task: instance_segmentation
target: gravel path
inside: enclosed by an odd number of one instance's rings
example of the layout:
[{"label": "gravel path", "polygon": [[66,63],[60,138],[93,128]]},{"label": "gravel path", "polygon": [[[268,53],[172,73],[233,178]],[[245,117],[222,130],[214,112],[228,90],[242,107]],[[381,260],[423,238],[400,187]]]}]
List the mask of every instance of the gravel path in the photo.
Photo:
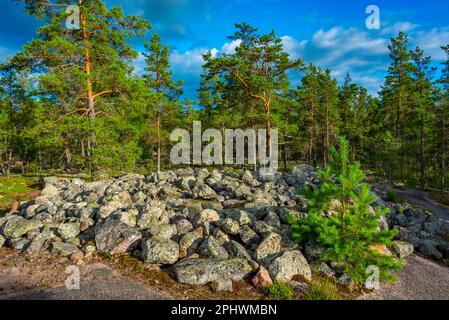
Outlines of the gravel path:
[{"label": "gravel path", "polygon": [[363,296],[358,299],[363,300],[449,300],[449,268],[445,267],[426,259],[416,256],[408,258],[403,269],[398,272],[398,280],[394,283],[390,285],[382,285],[380,289],[372,293]]}]

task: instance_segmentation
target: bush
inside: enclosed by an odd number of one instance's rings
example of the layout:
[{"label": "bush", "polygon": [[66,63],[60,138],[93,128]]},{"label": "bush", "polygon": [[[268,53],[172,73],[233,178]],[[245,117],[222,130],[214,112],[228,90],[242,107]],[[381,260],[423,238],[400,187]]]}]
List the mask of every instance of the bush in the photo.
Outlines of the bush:
[{"label": "bush", "polygon": [[392,190],[388,190],[387,193],[387,201],[392,202],[398,202],[399,198],[397,194],[393,191]]},{"label": "bush", "polygon": [[377,199],[370,191],[371,187],[367,184],[361,182],[366,178],[358,163],[349,163],[349,143],[343,138],[339,138],[340,147],[338,151],[334,148],[330,149],[331,160],[324,170],[319,171],[321,186],[315,190],[305,189],[301,191],[310,201],[307,217],[296,221],[292,226],[292,236],[299,243],[311,242],[323,246],[325,250],[321,257],[326,262],[334,261],[345,266],[344,271],[358,284],[363,283],[369,275],[365,272],[370,265],[378,266],[382,280],[392,280],[393,278],[388,271],[392,269],[397,269],[402,266],[391,256],[382,255],[369,248],[374,245],[389,245],[397,231],[393,230],[386,230],[380,231],[380,218],[387,213],[388,209],[377,208],[375,212],[371,212],[371,204]]},{"label": "bush", "polygon": [[276,283],[274,284],[268,288],[269,298],[275,300],[293,300],[294,296],[294,290],[292,286],[288,284],[284,283]]}]

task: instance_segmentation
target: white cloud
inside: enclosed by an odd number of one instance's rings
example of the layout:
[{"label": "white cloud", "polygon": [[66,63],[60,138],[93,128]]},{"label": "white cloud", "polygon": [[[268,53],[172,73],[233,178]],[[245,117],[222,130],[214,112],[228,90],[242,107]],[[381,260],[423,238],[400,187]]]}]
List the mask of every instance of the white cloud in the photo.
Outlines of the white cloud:
[{"label": "white cloud", "polygon": [[283,46],[285,51],[286,52],[294,59],[298,59],[301,55],[301,54],[308,42],[307,40],[299,41],[288,35],[286,35],[281,37]]},{"label": "white cloud", "polygon": [[225,43],[222,48],[221,51],[223,54],[233,54],[235,53],[235,49],[242,43],[242,40],[240,38],[229,43]]},{"label": "white cloud", "polygon": [[400,31],[404,32],[408,32],[413,30],[417,28],[418,26],[419,25],[406,21],[404,22],[398,22],[392,25],[385,25],[387,26],[381,28],[381,34],[385,35],[388,34],[396,34],[400,32]]},{"label": "white cloud", "polygon": [[181,53],[175,49],[170,55],[170,61],[175,71],[184,74],[189,74],[200,75],[202,66],[204,63],[203,55],[209,51],[210,51],[213,57],[218,56],[219,50],[215,48],[211,49],[201,48],[197,48]]},{"label": "white cloud", "polygon": [[424,50],[425,55],[431,55],[432,59],[441,61],[447,58],[447,57],[441,47],[449,44],[449,26],[444,28],[435,28],[427,32],[419,32],[416,37],[412,41],[414,45],[418,45],[420,47]]}]

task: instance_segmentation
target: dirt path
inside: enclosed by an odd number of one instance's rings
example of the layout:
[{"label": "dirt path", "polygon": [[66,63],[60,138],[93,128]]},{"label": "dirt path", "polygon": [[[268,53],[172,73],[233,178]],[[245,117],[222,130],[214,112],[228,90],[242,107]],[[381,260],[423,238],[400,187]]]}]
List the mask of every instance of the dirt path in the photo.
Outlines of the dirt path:
[{"label": "dirt path", "polygon": [[449,268],[445,267],[426,259],[416,256],[412,256],[406,260],[404,268],[398,272],[398,281],[389,285],[384,285],[378,290],[372,293],[363,296],[358,299],[363,300],[449,300]]}]

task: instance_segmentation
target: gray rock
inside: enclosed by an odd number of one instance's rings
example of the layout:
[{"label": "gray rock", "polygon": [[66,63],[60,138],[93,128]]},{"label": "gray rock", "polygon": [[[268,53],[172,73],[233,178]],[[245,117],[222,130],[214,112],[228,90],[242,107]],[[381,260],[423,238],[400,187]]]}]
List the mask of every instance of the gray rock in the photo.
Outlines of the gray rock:
[{"label": "gray rock", "polygon": [[203,228],[199,227],[190,232],[189,232],[183,236],[179,242],[180,250],[179,254],[180,258],[183,258],[195,252],[203,240]]},{"label": "gray rock", "polygon": [[239,258],[244,259],[248,261],[251,260],[251,257],[247,250],[239,243],[233,240],[230,240],[223,245],[231,257]]},{"label": "gray rock", "polygon": [[177,233],[183,235],[187,233],[192,230],[193,230],[193,227],[190,221],[186,219],[181,219],[176,222]]},{"label": "gray rock", "polygon": [[199,186],[196,193],[197,193],[197,198],[205,199],[206,200],[210,200],[214,199],[217,195],[215,191],[207,185],[205,184]]},{"label": "gray rock", "polygon": [[6,240],[1,234],[0,237],[0,248],[5,244]]},{"label": "gray rock", "polygon": [[77,237],[80,233],[80,223],[78,222],[70,222],[66,223],[61,223],[58,229],[58,233],[64,241],[65,240]]},{"label": "gray rock", "polygon": [[219,226],[228,234],[232,235],[236,235],[238,234],[240,230],[240,226],[238,222],[235,220],[231,218],[227,218],[221,221],[220,220]]},{"label": "gray rock", "polygon": [[211,223],[218,222],[220,219],[220,217],[218,213],[214,210],[210,209],[206,209],[206,210],[201,211],[201,213],[197,214],[194,219],[195,220],[194,222],[196,226],[202,225],[202,224],[206,222]]},{"label": "gray rock", "polygon": [[307,280],[311,282],[312,276],[311,268],[304,257],[301,252],[296,250],[297,251],[288,251],[283,254],[275,259],[270,265],[269,270],[271,276],[273,280],[280,282],[287,282],[291,280],[293,276],[298,275],[303,277]]},{"label": "gray rock", "polygon": [[413,244],[407,242],[401,241],[393,241],[393,242],[390,247],[390,250],[400,258],[402,259],[407,257],[413,254],[414,250],[414,248]]},{"label": "gray rock", "polygon": [[174,265],[174,272],[177,282],[194,285],[204,285],[211,282],[217,282],[231,280],[236,281],[240,281],[253,270],[252,269],[248,262],[243,259],[234,258],[225,260],[215,259],[189,259]]},{"label": "gray rock", "polygon": [[268,211],[264,220],[267,224],[275,228],[279,228],[280,226],[280,220],[277,214],[272,210],[268,210]]},{"label": "gray rock", "polygon": [[79,251],[77,246],[73,244],[62,242],[53,242],[52,247],[52,251],[54,254],[66,257],[78,252]]},{"label": "gray rock", "polygon": [[20,237],[32,230],[40,227],[42,225],[38,221],[32,220],[27,220],[19,216],[13,216],[7,220],[3,227],[3,236],[8,239],[15,239]]},{"label": "gray rock", "polygon": [[254,231],[248,226],[246,225],[242,227],[239,233],[239,235],[242,241],[245,245],[250,245],[256,243],[260,241],[260,238],[255,231]]},{"label": "gray rock", "polygon": [[142,211],[137,223],[138,227],[142,229],[147,229],[158,222],[164,212],[166,208],[166,204],[164,202],[157,200],[153,200],[150,202],[142,208]]},{"label": "gray rock", "polygon": [[174,241],[169,239],[158,237],[152,237],[144,242],[142,247],[143,247],[142,257],[145,263],[156,264],[173,264],[178,260],[179,256],[179,245]]},{"label": "gray rock", "polygon": [[157,225],[151,226],[148,230],[149,232],[152,236],[167,239],[169,239],[173,237],[177,234],[177,229],[175,225],[170,224],[168,225]]},{"label": "gray rock", "polygon": [[255,217],[250,213],[246,211],[235,209],[231,210],[227,213],[227,217],[231,218],[239,223],[239,225],[243,226],[253,224],[251,223],[255,222]]},{"label": "gray rock", "polygon": [[331,278],[335,276],[336,272],[325,263],[323,262],[318,268],[319,272],[326,277],[327,277]]},{"label": "gray rock", "polygon": [[433,258],[437,260],[441,260],[443,258],[443,254],[439,251],[431,241],[424,241],[418,248],[421,253],[429,257]]},{"label": "gray rock", "polygon": [[41,195],[44,197],[48,198],[52,198],[58,195],[60,191],[53,185],[49,184],[48,183],[42,191],[41,190]]},{"label": "gray rock", "polygon": [[130,251],[136,248],[140,242],[142,238],[142,234],[140,232],[117,220],[110,220],[96,227],[95,234],[95,238],[96,246],[98,250],[104,252],[108,252],[112,254],[116,254],[125,253]]},{"label": "gray rock", "polygon": [[337,284],[338,283],[344,286],[350,286],[354,284],[354,283],[351,277],[345,273],[344,274],[340,276],[337,280]]},{"label": "gray rock", "polygon": [[207,239],[202,242],[198,249],[198,252],[202,257],[207,258],[211,258],[226,259],[229,257],[228,253],[213,236],[209,236]]},{"label": "gray rock", "polygon": [[279,234],[275,233],[269,233],[256,248],[254,256],[256,260],[260,261],[268,257],[278,254],[281,250],[281,244],[282,238]]}]

